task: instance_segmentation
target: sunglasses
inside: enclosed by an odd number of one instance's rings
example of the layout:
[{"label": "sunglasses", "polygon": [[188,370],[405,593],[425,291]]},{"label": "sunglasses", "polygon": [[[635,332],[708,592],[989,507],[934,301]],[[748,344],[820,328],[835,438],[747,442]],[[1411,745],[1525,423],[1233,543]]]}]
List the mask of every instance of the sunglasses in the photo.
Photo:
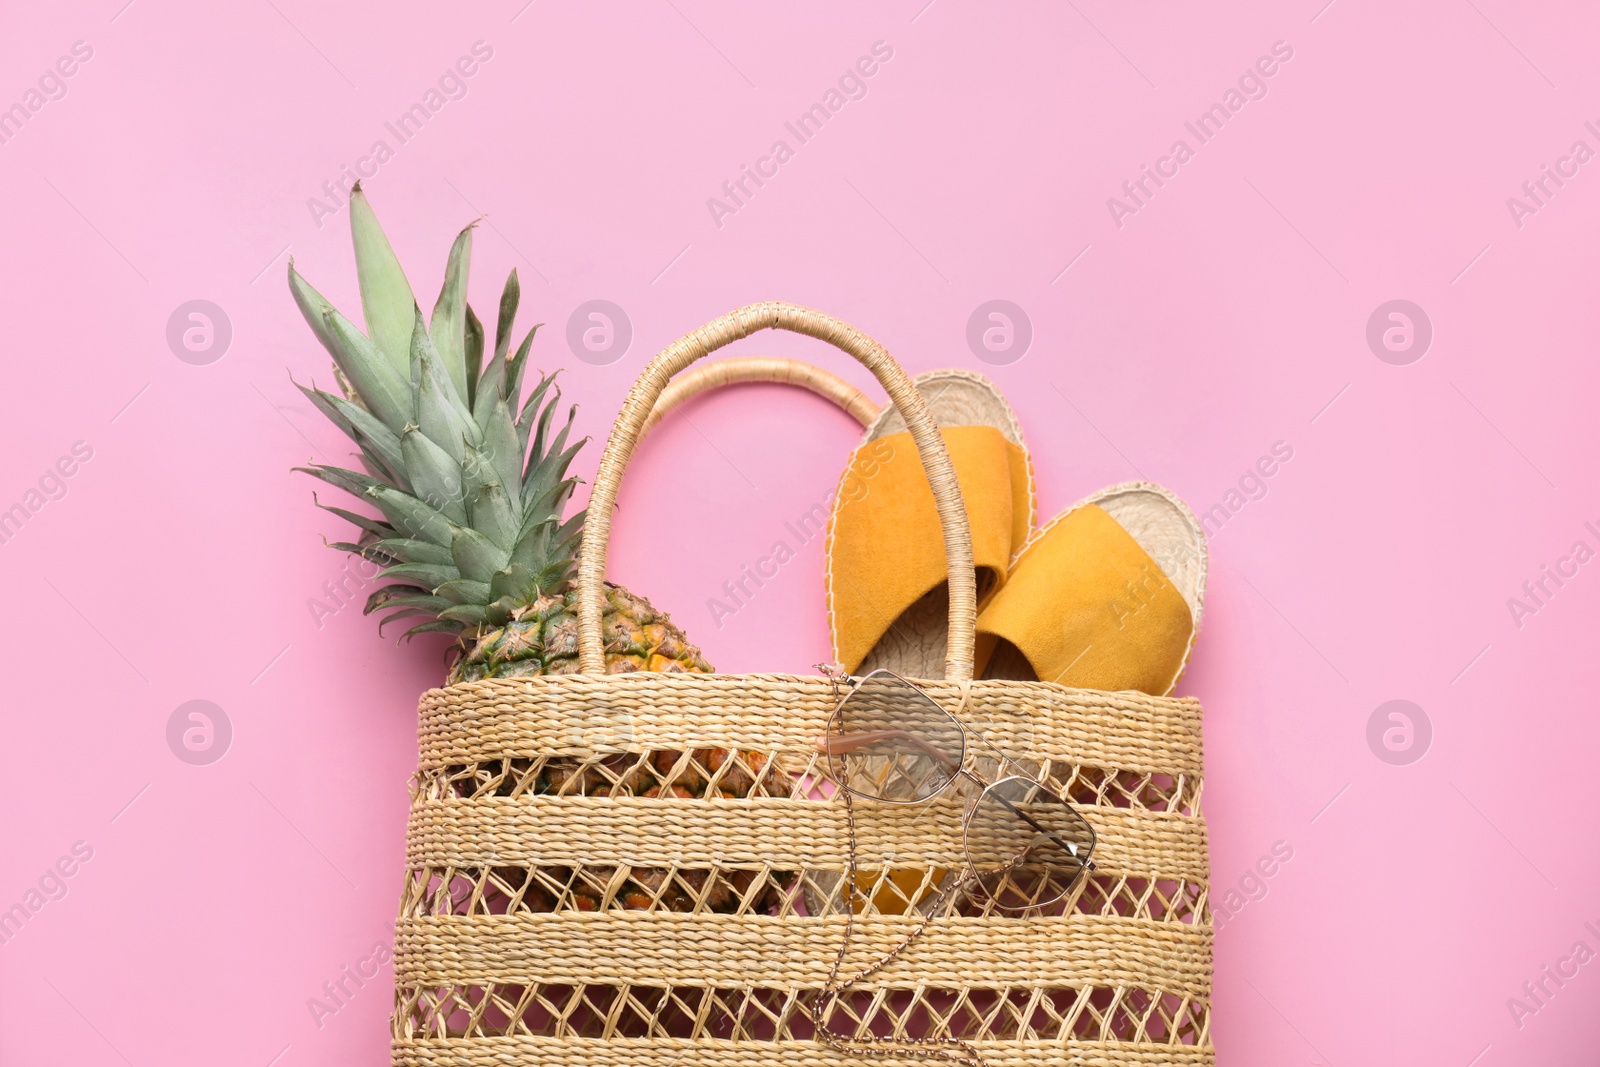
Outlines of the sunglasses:
[{"label": "sunglasses", "polygon": [[[961,825],[967,870],[957,875],[955,884],[974,883],[1002,910],[1015,911],[1051,905],[1068,896],[1093,866],[1095,835],[1087,821],[1068,803],[911,682],[890,671],[877,670],[859,678],[842,678],[849,685],[816,746],[828,757],[831,779],[855,797],[884,803],[917,804],[935,799],[960,780],[976,794],[966,807]],[[969,760],[989,774],[968,769]]]}]

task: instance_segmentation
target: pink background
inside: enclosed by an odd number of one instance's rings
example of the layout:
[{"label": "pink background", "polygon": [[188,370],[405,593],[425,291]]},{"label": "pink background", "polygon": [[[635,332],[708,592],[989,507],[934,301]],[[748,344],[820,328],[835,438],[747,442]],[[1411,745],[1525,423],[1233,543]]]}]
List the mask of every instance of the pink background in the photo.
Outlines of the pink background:
[{"label": "pink background", "polygon": [[[294,391],[288,375],[327,382],[327,363],[284,290],[287,255],[343,309],[358,310],[345,212],[316,224],[306,202],[383,137],[396,153],[366,185],[424,302],[434,299],[452,235],[481,211],[472,299],[488,320],[506,271],[519,268],[541,368],[560,368],[584,432],[603,439],[627,386],[649,355],[687,330],[741,304],[774,297],[825,309],[878,337],[913,371],[958,365],[986,371],[1009,393],[1030,438],[1046,517],[1102,485],[1146,475],[1207,510],[1280,440],[1294,455],[1215,537],[1204,634],[1182,690],[1205,701],[1213,882],[1221,895],[1281,840],[1294,855],[1218,933],[1214,1036],[1222,1064],[1587,1064],[1600,1034],[1600,963],[1588,963],[1537,1012],[1514,1019],[1507,1000],[1600,928],[1592,661],[1600,566],[1590,562],[1519,629],[1506,602],[1599,522],[1594,294],[1600,163],[1589,163],[1519,228],[1505,202],[1600,120],[1595,13],[1578,4],[1310,2],[1188,6],[928,4],[787,6],[652,0],[618,7],[507,0],[459,12],[420,2],[341,11],[303,0],[218,5],[105,2],[8,6],[0,47],[0,107],[11,104],[80,39],[94,54],[0,151],[0,285],[7,359],[0,508],[18,501],[80,439],[94,455],[0,552],[8,687],[0,909],[19,901],[78,840],[94,855],[0,952],[0,1063],[269,1065],[386,1063],[389,971],[318,1028],[306,1001],[386,938],[398,894],[417,693],[442,676],[437,643],[398,647],[352,606],[318,622],[307,604],[344,565],[320,540],[344,533],[291,465],[345,456],[344,440]],[[674,613],[722,670],[803,670],[826,656],[820,543],[808,543],[750,605],[716,627],[705,602],[830,489],[857,434],[848,419],[806,396],[762,386],[701,401],[646,442],[623,496],[612,574]],[[756,158],[878,40],[894,57],[742,210],[715,226],[705,202]],[[1255,99],[1119,229],[1105,203],[1167,148],[1277,40],[1294,50]],[[1434,324],[1432,348],[1407,367],[1380,362],[1364,341],[1372,310],[1397,297],[1417,302]],[[989,367],[965,343],[968,315],[995,297],[1025,308],[1035,337],[1020,361]],[[619,362],[593,367],[566,346],[567,317],[595,297],[625,308],[635,339]],[[191,698],[221,705],[235,734],[220,762],[191,767],[167,748],[167,718]],[[1419,704],[1434,728],[1424,759],[1393,767],[1368,749],[1367,718],[1391,698]],[[235,336],[219,362],[190,366],[167,347],[167,318],[192,298],[223,307]],[[384,130],[479,39],[494,55],[408,145]],[[814,357],[866,387],[866,375],[815,343],[765,333],[737,351]]]}]

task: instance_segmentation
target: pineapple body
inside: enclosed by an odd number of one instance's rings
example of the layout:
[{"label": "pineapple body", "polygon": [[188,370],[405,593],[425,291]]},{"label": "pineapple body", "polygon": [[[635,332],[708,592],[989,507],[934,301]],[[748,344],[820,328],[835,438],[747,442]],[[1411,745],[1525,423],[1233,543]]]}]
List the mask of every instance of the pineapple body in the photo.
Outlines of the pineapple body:
[{"label": "pineapple body", "polygon": [[[562,594],[541,597],[523,613],[476,636],[455,663],[449,677],[450,684],[485,679],[578,673],[578,606],[576,589],[568,589]],[[711,673],[712,668],[665,613],[657,612],[646,599],[607,582],[602,618],[602,632],[608,674],[638,671]]]}]

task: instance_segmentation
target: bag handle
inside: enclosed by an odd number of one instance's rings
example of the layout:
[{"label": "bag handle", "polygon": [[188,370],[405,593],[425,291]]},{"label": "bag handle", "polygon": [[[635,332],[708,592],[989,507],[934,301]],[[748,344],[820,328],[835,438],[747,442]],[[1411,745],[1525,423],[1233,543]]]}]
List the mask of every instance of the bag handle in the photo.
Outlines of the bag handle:
[{"label": "bag handle", "polygon": [[883,347],[853,327],[820,312],[787,303],[767,302],[746,306],[710,322],[663,349],[643,370],[626,398],[609,437],[592,489],[578,563],[579,666],[583,674],[605,674],[602,622],[606,560],[613,513],[620,482],[644,424],[670,379],[701,357],[762,329],[782,329],[824,340],[850,355],[874,374],[902,414],[918,450],[931,487],[945,544],[950,598],[945,680],[968,683],[973,675],[976,605],[974,558],[965,509],[951,459],[923,398],[904,371]]},{"label": "bag handle", "polygon": [[881,405],[841,377],[812,364],[790,358],[753,356],[730,358],[712,362],[682,374],[666,386],[640,431],[640,438],[644,437],[677,407],[700,395],[729,385],[750,383],[794,385],[807,390],[834,404],[864,427],[870,425],[878,414]]}]

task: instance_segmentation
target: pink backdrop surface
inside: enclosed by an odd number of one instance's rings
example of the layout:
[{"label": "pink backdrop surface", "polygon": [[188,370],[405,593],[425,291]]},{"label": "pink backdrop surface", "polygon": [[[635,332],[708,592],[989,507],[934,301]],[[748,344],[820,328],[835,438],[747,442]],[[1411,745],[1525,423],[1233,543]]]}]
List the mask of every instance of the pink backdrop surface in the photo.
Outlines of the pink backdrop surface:
[{"label": "pink backdrop surface", "polygon": [[[628,385],[651,353],[702,322],[745,303],[776,298],[821,308],[874,334],[913,372],[954,365],[985,371],[1011,396],[1037,460],[1044,516],[1104,485],[1145,476],[1213,515],[1206,627],[1181,691],[1204,700],[1214,893],[1231,911],[1218,931],[1214,1031],[1220,1064],[1589,1064],[1600,1030],[1600,910],[1593,650],[1600,596],[1595,267],[1600,210],[1598,14],[1581,4],[1343,0],[1161,8],[1104,3],[987,5],[951,0],[779,8],[681,0],[599,7],[551,1],[334,7],[298,0],[222,5],[106,1],[8,7],[0,43],[0,108],[18,104],[0,148],[0,297],[6,324],[0,507],[24,506],[0,548],[6,681],[0,908],[24,907],[0,948],[0,1063],[287,1066],[386,1063],[390,968],[330,1016],[307,1003],[391,936],[419,692],[442,677],[439,644],[397,645],[325,591],[345,566],[321,541],[344,533],[291,465],[345,456],[345,442],[292,387],[328,367],[283,284],[288,257],[343,309],[358,308],[341,177],[358,167],[420,296],[434,299],[451,237],[481,213],[471,298],[486,318],[512,266],[541,331],[534,362],[562,374],[583,432],[603,440]],[[612,574],[675,614],[721,670],[804,671],[827,655],[820,542],[796,543],[784,526],[827,495],[857,434],[849,419],[802,393],[753,386],[698,401],[647,440],[624,489]],[[212,701],[232,726],[222,759],[200,766],[175,757],[168,721],[187,700]],[[633,330],[627,350],[580,360],[565,338],[573,312],[595,298],[618,304]],[[707,601],[782,538],[797,556],[739,612],[716,620]],[[1019,306],[1033,334],[1025,352],[969,346],[968,319],[996,298]],[[232,339],[196,353],[168,343],[168,320],[194,299],[219,307]],[[786,128],[875,48],[888,54],[805,143]],[[877,393],[863,372],[814,342],[763,333],[736,351],[813,357]],[[793,151],[776,173],[719,212],[707,204],[783,139]],[[1409,300],[1412,337],[1368,344],[1368,319],[1388,301]],[[432,101],[426,124],[403,142],[385,125]],[[1204,140],[1189,128],[1216,103],[1228,121]],[[1293,454],[1266,479],[1249,474],[1275,447]],[[1414,704],[1405,724],[1374,713],[1391,699]],[[478,46],[471,78],[443,77]]]}]

